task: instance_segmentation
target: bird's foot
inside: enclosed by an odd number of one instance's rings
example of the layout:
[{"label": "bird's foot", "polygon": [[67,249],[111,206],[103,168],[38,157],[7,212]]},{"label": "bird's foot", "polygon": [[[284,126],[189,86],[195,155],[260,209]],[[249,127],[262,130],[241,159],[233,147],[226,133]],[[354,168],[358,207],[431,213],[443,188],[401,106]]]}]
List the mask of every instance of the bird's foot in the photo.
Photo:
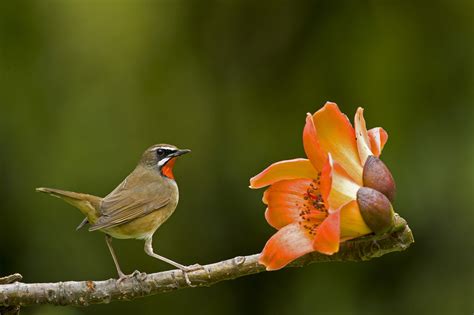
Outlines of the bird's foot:
[{"label": "bird's foot", "polygon": [[189,277],[188,273],[190,273],[201,269],[207,272],[208,272],[202,265],[198,264],[192,264],[194,265],[186,266],[182,266],[180,269],[183,273],[185,280],[188,286],[193,287],[194,287],[197,285],[193,285],[190,280]]},{"label": "bird's foot", "polygon": [[206,269],[201,265],[199,264],[192,264],[194,265],[184,266],[184,268],[182,270],[186,272],[191,272],[196,271],[201,269],[204,270]]},{"label": "bird's foot", "polygon": [[130,277],[130,275],[126,275],[122,273],[121,274],[120,272],[119,277],[117,280],[117,284],[123,283],[122,282]]},{"label": "bird's foot", "polygon": [[134,271],[134,272],[128,275],[125,274],[121,272],[120,274],[119,272],[119,278],[117,281],[117,283],[121,283],[123,281],[127,279],[134,278],[139,279],[137,280],[142,280],[146,277],[146,273],[143,273],[137,270]]}]

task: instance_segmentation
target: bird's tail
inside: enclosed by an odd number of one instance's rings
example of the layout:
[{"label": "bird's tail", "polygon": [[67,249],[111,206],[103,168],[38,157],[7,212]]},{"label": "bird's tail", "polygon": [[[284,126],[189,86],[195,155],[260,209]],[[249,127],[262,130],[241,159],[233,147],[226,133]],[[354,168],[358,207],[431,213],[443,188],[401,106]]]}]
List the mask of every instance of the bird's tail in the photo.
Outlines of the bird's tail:
[{"label": "bird's tail", "polygon": [[98,220],[99,214],[100,205],[102,198],[96,196],[80,193],[73,192],[50,188],[36,188],[36,191],[46,193],[52,196],[59,198],[72,205],[79,209],[87,218],[90,223],[93,224]]}]

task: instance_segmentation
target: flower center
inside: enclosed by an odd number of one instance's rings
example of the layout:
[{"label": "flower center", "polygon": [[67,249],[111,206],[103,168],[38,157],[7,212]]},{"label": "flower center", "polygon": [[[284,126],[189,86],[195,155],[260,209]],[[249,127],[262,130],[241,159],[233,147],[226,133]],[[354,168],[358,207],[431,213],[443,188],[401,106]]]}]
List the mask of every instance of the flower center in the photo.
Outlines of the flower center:
[{"label": "flower center", "polygon": [[328,211],[327,210],[319,188],[320,180],[321,173],[318,173],[318,177],[311,182],[303,196],[304,202],[300,204],[297,204],[299,211],[299,218],[300,216],[299,225],[307,230],[310,235],[315,235],[317,227],[321,224],[328,215]]}]

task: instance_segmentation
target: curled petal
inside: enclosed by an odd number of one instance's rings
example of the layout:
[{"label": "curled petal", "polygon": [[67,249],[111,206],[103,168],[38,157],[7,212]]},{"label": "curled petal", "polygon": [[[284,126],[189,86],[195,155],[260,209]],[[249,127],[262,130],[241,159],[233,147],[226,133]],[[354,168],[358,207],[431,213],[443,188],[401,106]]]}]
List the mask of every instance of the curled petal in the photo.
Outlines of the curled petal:
[{"label": "curled petal", "polygon": [[328,102],[323,108],[319,110],[313,115],[313,119],[317,134],[318,143],[324,151],[331,153],[334,160],[341,164],[350,176],[358,183],[362,184],[362,166],[359,158],[356,140],[355,132],[347,117],[341,112],[336,104]]},{"label": "curled petal", "polygon": [[351,239],[362,236],[368,234],[372,232],[363,219],[358,205],[357,201],[353,200],[348,203],[341,208],[341,240],[345,241]]},{"label": "curled petal", "polygon": [[373,128],[368,131],[368,135],[370,140],[371,148],[374,156],[379,157],[381,153],[384,146],[388,139],[388,135],[386,131],[382,128],[380,127],[376,127],[378,128]]},{"label": "curled petal", "polygon": [[301,207],[305,201],[304,196],[308,188],[314,180],[311,179],[299,179],[295,180],[288,180],[276,182],[264,192],[264,200],[268,207],[265,213],[265,217],[268,223],[277,229],[279,229],[300,219],[299,214],[301,210]]},{"label": "curled petal", "polygon": [[250,187],[255,189],[264,187],[272,184],[278,181],[302,178],[316,178],[318,174],[308,159],[294,159],[292,160],[288,160],[277,162],[273,164],[268,167],[263,171],[257,175],[250,179]]},{"label": "curled petal", "polygon": [[292,261],[310,252],[314,251],[312,243],[312,237],[297,223],[293,223],[282,228],[268,240],[259,258],[259,263],[265,265],[267,270],[276,270],[282,268]]},{"label": "curled petal", "polygon": [[307,156],[315,168],[315,169],[320,171],[327,159],[327,154],[321,147],[318,142],[316,128],[315,128],[312,115],[308,113],[307,115],[306,122],[303,132],[303,139],[304,149]]},{"label": "curled petal", "polygon": [[327,209],[331,208],[330,207],[329,204],[329,197],[332,187],[333,162],[332,157],[329,153],[328,157],[322,168],[321,172],[320,181],[320,187],[319,187],[321,194],[322,197]]},{"label": "curled petal", "polygon": [[340,236],[340,211],[336,211],[329,214],[329,215],[321,224],[317,229],[313,244],[314,249],[317,251],[327,255],[331,255],[335,253],[339,250]]},{"label": "curled petal", "polygon": [[364,165],[366,160],[367,160],[368,156],[373,155],[371,149],[371,145],[370,141],[366,127],[366,123],[363,114],[363,108],[359,107],[356,112],[354,120],[355,130],[357,142],[358,151],[361,164]]}]

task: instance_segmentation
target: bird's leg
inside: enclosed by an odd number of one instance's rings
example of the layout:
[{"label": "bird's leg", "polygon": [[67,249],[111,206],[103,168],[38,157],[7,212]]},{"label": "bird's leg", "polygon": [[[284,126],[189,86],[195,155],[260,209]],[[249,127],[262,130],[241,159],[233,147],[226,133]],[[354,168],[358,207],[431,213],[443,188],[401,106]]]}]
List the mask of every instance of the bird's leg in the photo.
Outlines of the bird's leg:
[{"label": "bird's leg", "polygon": [[190,266],[185,266],[167,258],[154,253],[152,246],[152,239],[151,237],[147,239],[146,238],[144,250],[150,256],[160,260],[169,264],[181,270],[184,274],[187,284],[191,286],[191,283],[188,277],[187,273],[190,272],[200,269],[204,269],[201,265],[197,264]]},{"label": "bird's leg", "polygon": [[167,258],[159,255],[153,252],[152,243],[152,239],[151,237],[147,239],[146,238],[144,250],[148,255],[167,263],[181,270],[186,271],[192,271],[186,266],[182,265]]},{"label": "bird's leg", "polygon": [[106,242],[111,254],[115,265],[119,276],[119,281],[121,281],[128,277],[125,275],[122,271],[120,267],[114,251],[112,245],[112,238],[110,235],[106,234]]}]

